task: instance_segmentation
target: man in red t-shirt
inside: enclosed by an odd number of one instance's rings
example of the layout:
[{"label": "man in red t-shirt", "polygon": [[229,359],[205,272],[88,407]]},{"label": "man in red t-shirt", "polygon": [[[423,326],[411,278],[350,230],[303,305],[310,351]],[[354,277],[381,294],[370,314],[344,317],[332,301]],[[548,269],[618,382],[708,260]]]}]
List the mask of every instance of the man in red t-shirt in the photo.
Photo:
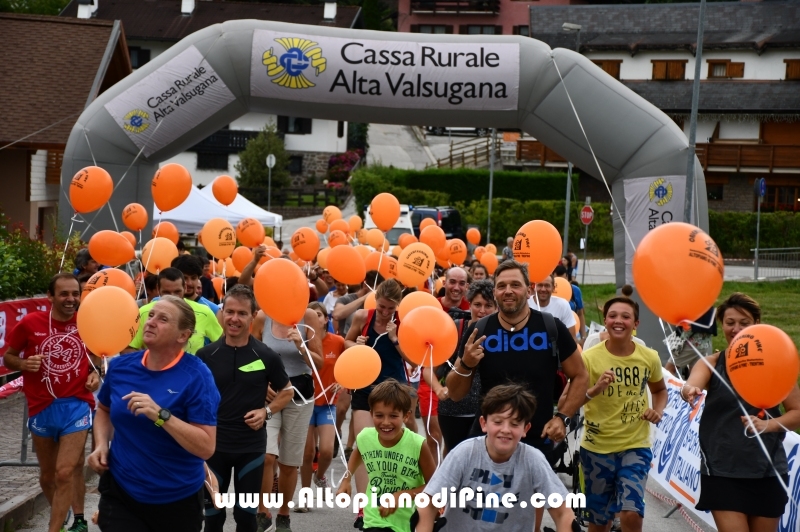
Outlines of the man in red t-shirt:
[{"label": "man in red t-shirt", "polygon": [[468,277],[466,271],[460,267],[453,267],[446,271],[444,284],[445,294],[442,298],[438,298],[445,312],[449,311],[451,307],[456,307],[467,312],[471,307],[465,296],[468,288]]},{"label": "man in red t-shirt", "polygon": [[92,426],[93,392],[99,385],[99,375],[90,371],[87,351],[78,334],[76,322],[76,314],[80,300],[79,282],[73,274],[62,273],[53,277],[48,288],[48,295],[52,308],[50,312],[34,312],[23,317],[8,337],[9,348],[4,357],[5,366],[14,371],[21,371],[23,376],[23,392],[27,400],[29,413],[28,426],[31,432],[40,467],[40,486],[52,506],[48,532],[58,532],[62,526],[72,503],[77,519],[70,530],[87,530],[83,512],[85,485],[83,477],[84,451],[88,430]]}]

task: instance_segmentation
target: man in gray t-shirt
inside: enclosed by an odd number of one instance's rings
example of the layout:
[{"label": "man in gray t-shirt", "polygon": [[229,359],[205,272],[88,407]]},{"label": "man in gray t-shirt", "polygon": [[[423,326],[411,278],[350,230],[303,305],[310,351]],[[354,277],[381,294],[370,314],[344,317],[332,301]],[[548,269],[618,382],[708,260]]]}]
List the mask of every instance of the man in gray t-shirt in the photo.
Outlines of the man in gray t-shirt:
[{"label": "man in gray t-shirt", "polygon": [[[543,454],[538,449],[519,442],[528,429],[536,405],[534,397],[518,385],[502,385],[494,388],[486,396],[482,405],[481,425],[486,435],[464,441],[451,451],[424,488],[424,492],[432,497],[445,491],[449,503],[451,488],[456,488],[456,495],[463,488],[470,488],[475,497],[460,507],[448,506],[444,516],[447,520],[446,529],[494,532],[529,532],[534,529],[535,513],[534,502],[544,504],[557,526],[557,532],[571,532],[575,514],[567,505],[551,506],[546,501],[553,494],[558,494],[563,502],[567,496],[567,490],[552,470]],[[438,509],[431,505],[425,508],[418,508],[420,519],[416,532],[431,532]],[[506,495],[514,497],[505,500],[511,507],[502,505]],[[482,497],[482,504],[478,503],[478,496]]]},{"label": "man in gray t-shirt", "polygon": [[[352,322],[354,314],[358,310],[363,309],[366,296],[379,284],[383,282],[383,278],[376,270],[371,270],[367,272],[365,280],[360,286],[356,285],[358,289],[339,298],[336,302],[331,316],[338,326],[338,334],[345,338]],[[355,287],[350,287],[351,290]]]}]

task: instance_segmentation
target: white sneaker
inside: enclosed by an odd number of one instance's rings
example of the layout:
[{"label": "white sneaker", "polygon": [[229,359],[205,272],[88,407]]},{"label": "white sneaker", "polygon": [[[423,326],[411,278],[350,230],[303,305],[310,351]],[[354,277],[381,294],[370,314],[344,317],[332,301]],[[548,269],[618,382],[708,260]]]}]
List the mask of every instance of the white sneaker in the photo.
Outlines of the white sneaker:
[{"label": "white sneaker", "polygon": [[318,477],[316,472],[315,471],[312,478],[315,485],[320,488],[326,489],[329,487],[327,479],[323,474],[322,478]]}]

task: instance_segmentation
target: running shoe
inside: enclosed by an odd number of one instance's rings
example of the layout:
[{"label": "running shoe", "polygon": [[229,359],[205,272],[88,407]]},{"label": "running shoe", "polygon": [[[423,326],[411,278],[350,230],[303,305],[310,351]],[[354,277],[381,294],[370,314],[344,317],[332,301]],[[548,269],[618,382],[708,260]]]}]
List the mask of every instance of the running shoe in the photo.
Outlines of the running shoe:
[{"label": "running shoe", "polygon": [[76,519],[73,523],[72,527],[68,529],[68,532],[88,532],[88,523],[84,520]]},{"label": "running shoe", "polygon": [[278,514],[276,517],[276,525],[275,532],[291,532],[290,521],[290,516]]},{"label": "running shoe", "polygon": [[329,488],[329,485],[326,476],[318,477],[316,472],[315,472],[312,478],[313,478],[314,483],[317,487],[325,489]]},{"label": "running shoe", "polygon": [[275,530],[275,526],[273,522],[272,517],[264,513],[257,513],[257,532],[272,532]]}]

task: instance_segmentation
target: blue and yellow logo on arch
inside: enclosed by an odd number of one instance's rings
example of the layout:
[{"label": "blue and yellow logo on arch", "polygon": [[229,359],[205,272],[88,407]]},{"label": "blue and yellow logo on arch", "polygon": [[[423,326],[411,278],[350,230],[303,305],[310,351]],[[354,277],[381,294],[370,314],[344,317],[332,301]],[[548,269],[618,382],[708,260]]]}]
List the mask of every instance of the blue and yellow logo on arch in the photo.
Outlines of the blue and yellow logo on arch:
[{"label": "blue and yellow logo on arch", "polygon": [[294,89],[303,89],[316,86],[303,73],[310,67],[315,70],[315,76],[319,76],[326,68],[327,61],[322,55],[322,50],[317,43],[307,39],[292,37],[275,38],[275,41],[282,45],[286,51],[279,56],[274,53],[275,49],[271,48],[263,53],[262,60],[263,65],[267,67],[267,75],[273,78],[272,82],[284,87]]},{"label": "blue and yellow logo on arch", "polygon": [[658,178],[649,186],[649,198],[651,202],[655,202],[659,206],[663,206],[671,200],[673,196],[673,186],[663,178]]},{"label": "blue and yellow logo on arch", "polygon": [[139,109],[135,109],[125,114],[124,119],[123,128],[127,131],[137,134],[141,133],[148,129],[150,125],[149,120],[149,114],[145,111]]}]

